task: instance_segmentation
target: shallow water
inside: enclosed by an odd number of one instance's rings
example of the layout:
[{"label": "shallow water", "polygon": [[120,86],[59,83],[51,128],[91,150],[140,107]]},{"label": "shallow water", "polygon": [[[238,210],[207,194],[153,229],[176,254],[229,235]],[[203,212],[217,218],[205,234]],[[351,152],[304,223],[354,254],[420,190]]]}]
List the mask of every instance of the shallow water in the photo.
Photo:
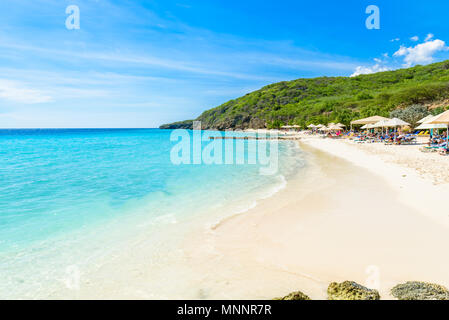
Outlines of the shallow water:
[{"label": "shallow water", "polygon": [[[160,269],[171,268],[178,263],[176,251],[190,221],[202,221],[206,224],[213,224],[228,215],[244,211],[253,206],[257,200],[271,195],[284,186],[288,179],[305,165],[292,141],[279,143],[279,170],[271,175],[261,175],[260,170],[265,164],[247,164],[250,158],[261,160],[245,140],[243,151],[239,153],[235,144],[243,142],[230,140],[234,150],[231,164],[187,164],[175,165],[170,158],[170,151],[179,142],[170,140],[171,130],[145,129],[87,129],[83,130],[0,130],[0,274],[0,298],[44,298],[83,297],[81,287],[93,282],[110,290],[117,288],[116,283],[122,281],[124,286],[131,275],[123,275],[118,279],[113,279],[113,260],[128,250],[136,250],[129,253],[142,265],[129,267],[138,273],[153,266]],[[194,151],[193,133],[188,131],[192,155]],[[142,283],[146,297],[156,296]],[[210,144],[207,138],[201,145],[202,151]],[[256,148],[266,148],[260,141]],[[237,159],[244,160],[245,164],[237,164]],[[172,277],[182,276],[174,271]],[[146,247],[145,252],[137,250]],[[137,290],[135,285],[129,290]],[[88,297],[96,297],[94,292]],[[128,296],[138,296],[137,292]],[[223,160],[227,153],[222,153]]]}]

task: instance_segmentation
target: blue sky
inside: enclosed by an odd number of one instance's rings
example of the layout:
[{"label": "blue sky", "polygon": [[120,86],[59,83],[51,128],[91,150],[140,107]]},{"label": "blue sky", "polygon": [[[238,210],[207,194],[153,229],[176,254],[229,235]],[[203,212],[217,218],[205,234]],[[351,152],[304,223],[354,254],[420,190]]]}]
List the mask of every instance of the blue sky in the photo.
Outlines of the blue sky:
[{"label": "blue sky", "polygon": [[[162,123],[194,118],[205,110],[274,82],[305,77],[326,76],[347,76],[434,62],[449,59],[447,44],[449,37],[446,14],[449,10],[449,1],[363,1],[359,0],[333,1],[245,1],[199,0],[128,1],[96,0],[2,0],[0,4],[0,128],[123,127],[156,127]],[[368,15],[364,11],[369,4],[380,8],[380,30],[368,30],[364,24]],[[65,25],[68,5],[77,5],[80,10],[80,30],[68,30]]]}]

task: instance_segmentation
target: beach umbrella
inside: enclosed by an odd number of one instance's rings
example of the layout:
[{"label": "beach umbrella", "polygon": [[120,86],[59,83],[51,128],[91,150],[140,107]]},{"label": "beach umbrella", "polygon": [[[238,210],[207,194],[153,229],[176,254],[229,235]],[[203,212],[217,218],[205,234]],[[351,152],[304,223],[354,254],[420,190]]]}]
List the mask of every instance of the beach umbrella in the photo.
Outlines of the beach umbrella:
[{"label": "beach umbrella", "polygon": [[437,129],[446,129],[447,126],[444,124],[436,124],[424,123],[414,129],[420,130]]},{"label": "beach umbrella", "polygon": [[430,114],[431,115],[429,115],[418,121],[416,122],[420,124],[425,123],[429,121],[435,117],[436,116],[434,116]]},{"label": "beach umbrella", "polygon": [[388,120],[382,120],[373,124],[371,124],[372,128],[378,128],[383,127],[381,128],[387,127],[387,124]]},{"label": "beach umbrella", "polygon": [[447,144],[446,148],[449,148],[449,110],[448,110],[437,116],[435,116],[437,117],[428,123],[433,124],[445,124],[447,127]]},{"label": "beach umbrella", "polygon": [[449,110],[438,115],[431,121],[428,122],[430,123],[441,124],[441,123],[445,124],[449,123]]},{"label": "beach umbrella", "polygon": [[322,124],[320,124],[315,127],[320,128],[327,127]]},{"label": "beach umbrella", "polygon": [[380,116],[373,116],[371,117],[365,118],[356,120],[351,122],[351,125],[358,125],[373,124],[377,123],[383,120],[389,120],[391,119]]},{"label": "beach umbrella", "polygon": [[427,120],[423,122],[420,123],[422,124],[415,129],[419,130],[436,129],[446,129],[446,124],[433,124],[432,121],[436,119],[439,115],[435,116],[431,116],[433,115],[425,117],[424,119],[428,118],[427,119]]},{"label": "beach umbrella", "polygon": [[339,126],[335,124],[330,124],[327,129],[330,131],[334,130],[337,131],[341,130],[343,129]]},{"label": "beach umbrella", "polygon": [[390,127],[396,127],[405,126],[409,126],[410,124],[402,120],[397,118],[394,118],[387,121],[386,120],[385,126]]},{"label": "beach umbrella", "polygon": [[359,125],[374,124],[384,120],[388,120],[390,119],[380,116],[376,116],[378,115],[370,117],[351,121],[351,131],[354,124],[355,125]]},{"label": "beach umbrella", "polygon": [[374,125],[372,124],[367,124],[363,126],[362,125],[361,129],[370,129],[374,128]]},{"label": "beach umbrella", "polygon": [[386,120],[382,120],[374,124],[370,124],[371,128],[382,128],[382,134],[383,132],[383,128],[386,128],[387,126],[387,122],[391,119],[384,119]]},{"label": "beach umbrella", "polygon": [[316,128],[318,127],[313,124],[311,124],[308,126],[309,130],[310,128],[313,134],[314,130],[318,129]]},{"label": "beach umbrella", "polygon": [[402,120],[397,118],[393,118],[385,122],[384,125],[387,127],[392,127],[396,129],[394,131],[395,135],[395,139],[396,137],[397,127],[405,126],[409,126],[410,124]]},{"label": "beach umbrella", "polygon": [[322,126],[318,128],[318,131],[326,131],[329,129],[325,126]]},{"label": "beach umbrella", "polygon": [[344,124],[338,123],[336,125],[342,128],[345,128],[346,126]]}]

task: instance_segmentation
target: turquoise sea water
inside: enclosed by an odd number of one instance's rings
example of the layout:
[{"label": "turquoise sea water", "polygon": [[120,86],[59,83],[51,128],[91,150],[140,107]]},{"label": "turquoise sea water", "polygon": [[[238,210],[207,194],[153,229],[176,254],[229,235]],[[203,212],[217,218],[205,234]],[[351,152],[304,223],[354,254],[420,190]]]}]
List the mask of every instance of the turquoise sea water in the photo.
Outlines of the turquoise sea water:
[{"label": "turquoise sea water", "polygon": [[[198,214],[208,215],[223,208],[231,208],[229,214],[243,211],[259,198],[268,196],[284,185],[286,179],[304,165],[292,142],[279,143],[279,170],[273,175],[260,175],[261,164],[188,164],[174,165],[170,158],[170,152],[177,142],[170,140],[171,130],[146,129],[64,129],[58,130],[0,130],[0,298],[46,298],[50,291],[64,284],[59,275],[66,272],[68,266],[93,264],[98,257],[107,257],[110,249],[136,234],[141,226],[150,225],[161,229],[165,223],[174,223]],[[253,150],[249,149],[245,140],[243,154],[234,153],[234,157],[250,157]],[[203,149],[210,142],[202,142]]]}]

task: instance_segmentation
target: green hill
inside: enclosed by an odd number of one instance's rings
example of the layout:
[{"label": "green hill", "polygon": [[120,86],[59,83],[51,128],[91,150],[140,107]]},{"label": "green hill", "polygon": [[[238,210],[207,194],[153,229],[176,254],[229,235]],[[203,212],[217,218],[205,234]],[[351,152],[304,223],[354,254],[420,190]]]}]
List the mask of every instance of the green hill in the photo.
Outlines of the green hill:
[{"label": "green hill", "polygon": [[[206,111],[195,120],[202,121],[202,127],[206,129],[217,129],[222,130],[230,128],[240,129],[253,128],[276,127],[285,124],[297,124],[303,126],[312,123],[319,123],[340,122],[347,125],[354,119],[375,115],[388,116],[392,110],[416,104],[422,104],[432,108],[438,105],[445,105],[449,96],[449,60],[429,65],[353,77],[323,77],[308,79],[300,79],[272,84],[239,98],[227,102],[215,108]],[[163,125],[160,128],[191,128],[192,120]]]}]

